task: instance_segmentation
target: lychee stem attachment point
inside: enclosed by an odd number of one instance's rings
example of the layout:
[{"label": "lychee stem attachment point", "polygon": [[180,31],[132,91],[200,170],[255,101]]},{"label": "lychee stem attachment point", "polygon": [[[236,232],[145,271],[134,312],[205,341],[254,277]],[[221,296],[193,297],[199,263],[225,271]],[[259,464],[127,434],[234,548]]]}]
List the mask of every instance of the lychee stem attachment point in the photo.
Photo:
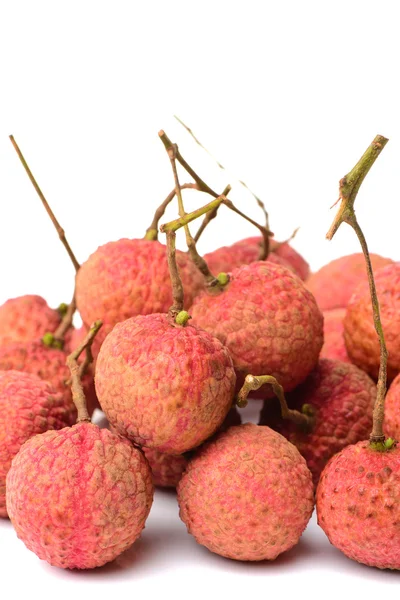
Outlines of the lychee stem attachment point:
[{"label": "lychee stem attachment point", "polygon": [[[153,241],[158,239],[158,234],[159,222],[164,214],[167,207],[176,195],[176,188],[174,188],[168,195],[161,205],[156,210],[151,224],[146,231],[144,239],[148,240]],[[192,189],[199,190],[199,186],[195,183],[186,183],[181,185],[181,189]]]},{"label": "lychee stem attachment point", "polygon": [[[159,136],[165,147],[168,153],[172,149],[174,152],[174,157],[181,165],[193,178],[199,186],[200,190],[207,192],[215,198],[220,196],[202,180],[181,155],[176,144],[173,144],[165,132],[161,129]],[[259,224],[237,209],[229,199],[229,201],[225,198],[223,203],[232,210],[259,229],[263,237],[264,245],[260,255],[259,259],[263,260],[267,258],[269,253],[269,237],[274,234],[267,228]]]},{"label": "lychee stem attachment point", "polygon": [[[77,423],[82,422],[90,422],[91,420],[87,408],[86,400],[82,384],[81,379],[89,364],[94,360],[91,351],[91,346],[96,335],[102,325],[102,321],[97,321],[92,324],[85,338],[78,348],[71,353],[67,358],[66,363],[70,370],[71,376],[71,385],[73,401],[77,410]],[[86,356],[84,361],[80,365],[78,362],[78,358],[85,349],[86,351]]]},{"label": "lychee stem attachment point", "polygon": [[377,394],[373,414],[373,427],[370,437],[370,445],[373,449],[384,451],[389,449],[385,443],[385,436],[383,432],[384,408],[387,380],[387,360],[388,354],[381,322],[379,305],[371,261],[366,240],[355,216],[354,203],[361,185],[364,179],[384,147],[389,140],[378,134],[353,169],[339,181],[339,199],[341,203],[331,227],[326,235],[327,239],[331,240],[340,226],[344,222],[351,226],[355,232],[359,240],[365,259],[371,298],[374,324],[380,342],[380,365],[377,386]]},{"label": "lychee stem attachment point", "polygon": [[279,383],[275,377],[266,375],[256,376],[250,374],[245,377],[244,383],[237,395],[236,403],[238,407],[242,408],[247,405],[247,398],[250,391],[257,390],[265,384],[270,384],[280,403],[282,418],[289,420],[295,424],[308,431],[312,429],[314,422],[314,417],[312,409],[309,405],[301,412],[288,408],[283,388]]}]

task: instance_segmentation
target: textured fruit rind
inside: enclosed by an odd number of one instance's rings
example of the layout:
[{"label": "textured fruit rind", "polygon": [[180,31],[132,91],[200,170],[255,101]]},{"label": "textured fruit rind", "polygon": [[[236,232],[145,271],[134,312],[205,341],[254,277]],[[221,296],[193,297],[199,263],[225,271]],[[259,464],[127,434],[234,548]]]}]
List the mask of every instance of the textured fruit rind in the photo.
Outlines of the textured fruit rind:
[{"label": "textured fruit rind", "polygon": [[[354,254],[343,256],[330,262],[309,277],[306,284],[308,288],[314,295],[321,310],[330,310],[336,308],[342,308],[346,307],[353,292],[359,283],[363,281],[367,282],[367,276],[364,255],[361,253],[354,253]],[[374,271],[393,262],[391,259],[385,258],[376,254],[370,253],[371,262]]]},{"label": "textured fruit rind", "polygon": [[238,560],[253,561],[276,558],[279,554],[290,549],[297,543],[311,516],[313,508],[313,487],[310,473],[303,458],[292,444],[271,429],[250,424],[233,427],[218,435],[214,441],[206,445],[190,462],[178,486],[178,498],[181,518],[196,541],[219,555]]},{"label": "textured fruit rind", "polygon": [[47,382],[33,375],[17,371],[0,371],[0,517],[6,517],[6,476],[13,458],[18,452],[23,443],[34,435],[39,434],[51,429],[60,429],[70,424],[70,409],[60,394]]},{"label": "textured fruit rind", "polygon": [[[230,272],[235,269],[253,262],[258,261],[260,253],[260,246],[261,238],[250,238],[247,240],[243,240],[231,246],[227,246],[221,247],[203,256],[211,272],[216,275],[222,272]],[[270,253],[267,260],[276,264],[279,264],[293,270],[290,264],[274,253]]]},{"label": "textured fruit rind", "polygon": [[14,459],[7,478],[7,507],[10,518],[19,538],[40,558],[55,566],[72,569],[88,569],[100,566],[114,559],[132,544],[140,535],[151,507],[153,496],[153,488],[150,469],[142,453],[128,442],[106,430],[87,423],[83,423],[57,432],[47,432],[26,442]]},{"label": "textured fruit rind", "polygon": [[3,345],[14,342],[27,342],[41,339],[46,332],[54,332],[60,322],[61,317],[58,311],[50,308],[42,297],[35,295],[26,295],[7,300],[0,308],[0,344]]},{"label": "textured fruit rind", "polygon": [[227,347],[232,357],[239,381],[247,374],[260,375],[267,374],[275,376],[287,392],[293,389],[304,380],[316,364],[323,342],[323,317],[312,295],[298,277],[285,268],[268,262],[259,261],[232,271],[230,282],[224,291],[216,296],[203,293],[196,298],[191,309],[192,322],[214,335]]},{"label": "textured fruit rind", "polygon": [[390,386],[386,395],[385,400],[384,432],[388,436],[400,442],[400,373],[393,381]]},{"label": "textured fruit rind", "polygon": [[322,473],[317,490],[316,502],[318,522],[333,545],[350,558],[361,563],[383,569],[400,569],[400,449],[395,448],[387,452],[379,452],[369,449],[369,441],[362,441],[354,445],[348,446],[330,460]]},{"label": "textured fruit rind", "polygon": [[229,352],[218,340],[197,327],[190,325],[182,327],[172,325],[165,313],[134,317],[116,325],[102,345],[97,362],[95,378],[96,391],[102,408],[111,424],[121,433],[140,445],[171,454],[180,454],[197,446],[210,436],[222,423],[232,405],[236,378]]},{"label": "textured fruit rind", "polygon": [[376,395],[376,386],[369,376],[354,365],[328,359],[321,359],[317,366],[303,384],[286,397],[290,407],[301,411],[303,404],[309,404],[315,412],[315,423],[310,433],[306,432],[289,421],[280,419],[273,424],[269,423],[269,409],[267,400],[261,415],[261,423],[272,426],[294,444],[305,458],[316,486],[322,470],[330,458],[346,446],[368,438],[372,425],[372,413]]},{"label": "textured fruit rind", "polygon": [[170,455],[148,448],[143,448],[144,454],[149,463],[151,469],[153,482],[156,487],[168,487],[175,488],[177,485],[188,463],[188,459],[183,455]]},{"label": "textured fruit rind", "polygon": [[[370,293],[368,283],[364,282],[357,287],[348,304],[344,322],[344,335],[347,351],[351,360],[377,380],[380,360],[380,350],[379,341],[374,326]],[[400,263],[393,263],[379,269],[375,272],[375,281],[380,308],[380,317],[385,337],[388,354],[387,370],[389,379],[393,379],[400,371]]]},{"label": "textured fruit rind", "polygon": [[326,358],[343,361],[344,362],[351,362],[346,349],[344,338],[344,326],[343,322],[346,311],[344,308],[339,308],[326,311],[323,312],[324,322],[324,343],[320,355],[321,358]]},{"label": "textured fruit rind", "polygon": [[[168,266],[166,247],[159,242],[140,239],[123,239],[100,246],[82,265],[76,277],[76,296],[78,309],[85,324],[89,325],[99,318],[104,322],[97,338],[102,341],[117,322],[123,321],[134,315],[167,312],[172,302],[172,291]],[[187,254],[177,251],[175,256],[184,288],[185,307],[190,307],[194,297],[204,286],[203,278]]]}]

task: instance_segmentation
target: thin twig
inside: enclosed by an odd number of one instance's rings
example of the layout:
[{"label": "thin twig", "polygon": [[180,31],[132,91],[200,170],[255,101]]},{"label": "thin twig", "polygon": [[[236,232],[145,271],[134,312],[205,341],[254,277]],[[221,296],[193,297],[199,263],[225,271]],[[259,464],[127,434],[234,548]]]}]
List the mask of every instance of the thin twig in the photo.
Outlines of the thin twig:
[{"label": "thin twig", "polygon": [[247,398],[250,391],[259,389],[262,385],[267,384],[271,385],[280,403],[282,418],[289,420],[298,426],[307,430],[311,430],[315,420],[313,415],[301,412],[288,408],[283,388],[276,379],[275,377],[266,375],[256,376],[250,374],[245,377],[245,381],[237,396],[236,404],[241,408],[247,406]]},{"label": "thin twig", "polygon": [[[151,240],[158,240],[158,229],[160,220],[164,214],[167,207],[176,195],[176,189],[174,188],[168,195],[161,205],[156,210],[151,224],[147,230],[144,239]],[[197,183],[186,183],[181,185],[181,189],[192,189],[196,190],[201,191]]]},{"label": "thin twig", "polygon": [[[212,220],[217,216],[219,205],[218,207],[207,213],[206,214],[199,228],[194,237],[194,240],[196,244],[200,238],[200,237],[210,222]],[[231,186],[228,184],[223,191],[221,195],[223,196],[227,196],[231,190]]]},{"label": "thin twig", "polygon": [[[86,400],[81,380],[82,375],[87,367],[93,359],[91,351],[91,346],[96,335],[102,325],[102,321],[97,321],[92,324],[86,336],[83,341],[76,350],[75,350],[66,358],[66,363],[70,370],[71,376],[71,381],[72,397],[78,414],[77,419],[77,423],[82,422],[90,422],[91,420],[87,408]],[[86,355],[84,360],[81,365],[78,362],[79,356],[86,348]]]},{"label": "thin twig", "polygon": [[20,149],[12,134],[9,137],[14,148],[30,180],[41,200],[45,209],[51,220],[71,260],[76,271],[79,271],[80,266],[66,238],[65,233],[56,218],[48,203],[34,177]]},{"label": "thin twig", "polygon": [[377,394],[373,414],[373,426],[370,438],[371,446],[384,448],[385,436],[383,432],[384,409],[387,381],[387,359],[388,355],[380,315],[380,311],[373,271],[366,240],[357,220],[354,208],[354,203],[361,184],[389,139],[385,137],[377,135],[364,154],[351,171],[339,181],[339,197],[341,204],[333,222],[326,236],[330,240],[332,239],[341,224],[345,222],[353,228],[359,240],[365,259],[371,298],[375,330],[378,336],[380,345],[380,365],[377,386]]}]

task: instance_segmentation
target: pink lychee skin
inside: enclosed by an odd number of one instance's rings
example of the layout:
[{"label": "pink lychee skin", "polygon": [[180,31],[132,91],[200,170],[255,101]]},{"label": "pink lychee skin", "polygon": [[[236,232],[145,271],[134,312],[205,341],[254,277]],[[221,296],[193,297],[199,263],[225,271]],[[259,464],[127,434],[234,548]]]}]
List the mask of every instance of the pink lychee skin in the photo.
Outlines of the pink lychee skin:
[{"label": "pink lychee skin", "polygon": [[321,358],[327,358],[337,360],[344,362],[351,362],[346,349],[344,338],[344,326],[343,322],[346,311],[344,308],[338,308],[323,312],[324,322],[324,343],[320,355]]},{"label": "pink lychee skin", "polygon": [[323,342],[323,317],[312,295],[306,288],[301,280],[287,269],[269,262],[259,261],[232,271],[230,282],[219,295],[210,295],[203,293],[196,298],[191,309],[193,323],[214,335],[227,347],[233,359],[239,382],[248,374],[258,375],[267,374],[275,376],[287,392],[293,389],[304,380],[316,364]]},{"label": "pink lychee skin", "polygon": [[272,424],[269,420],[268,400],[262,410],[260,424],[270,425],[295,445],[306,460],[316,486],[323,469],[330,458],[346,446],[367,438],[372,428],[372,414],[376,393],[376,386],[370,377],[354,365],[330,359],[321,359],[317,366],[303,384],[287,396],[288,406],[301,412],[304,403],[310,405],[315,412],[315,424],[309,433],[289,421],[280,419]]},{"label": "pink lychee skin", "polygon": [[133,447],[128,441],[116,436],[107,430],[88,423],[81,423],[57,432],[50,431],[32,438],[25,443],[14,459],[7,477],[7,510],[19,538],[40,558],[57,567],[73,569],[89,569],[101,566],[111,561],[132,545],[141,533],[152,504],[153,490],[150,468],[141,451]]},{"label": "pink lychee skin", "polygon": [[400,442],[400,373],[392,382],[386,395],[385,400],[384,434]]},{"label": "pink lychee skin", "polygon": [[400,511],[400,448],[395,448],[385,452],[380,452],[370,449],[368,441],[362,441],[357,444],[348,446],[329,461],[321,476],[317,491],[316,503],[318,523],[324,531],[332,544],[350,558],[363,564],[384,569],[400,569],[400,550],[399,533]]},{"label": "pink lychee skin", "polygon": [[[288,242],[280,242],[270,238],[270,248],[271,256],[284,260],[284,266],[290,267],[302,280],[306,280],[309,276],[310,272],[309,264],[305,260]],[[250,262],[257,261],[261,245],[263,242],[262,237],[258,236],[259,237],[252,237],[241,240],[235,243],[232,247],[244,246],[248,248],[248,254],[249,258],[247,262],[241,264],[250,264]]]},{"label": "pink lychee skin", "polygon": [[[166,247],[159,242],[140,239],[122,239],[115,242],[110,242],[98,248],[79,269],[76,279],[76,293],[77,307],[86,326],[99,319],[103,320],[103,326],[99,333],[98,339],[102,341],[117,323],[139,314],[144,315],[154,313],[167,312],[172,303],[172,291],[168,266]],[[177,264],[184,288],[185,300],[185,308],[192,304],[194,296],[204,287],[203,278],[186,253],[176,251]]]},{"label": "pink lychee skin", "polygon": [[[61,350],[45,346],[40,340],[36,342],[22,343],[21,342],[10,344],[0,348],[0,370],[13,370],[22,371],[36,375],[52,384],[56,391],[62,394],[66,405],[69,405],[71,413],[71,419],[70,424],[75,423],[76,414],[76,410],[72,400],[71,387],[66,383],[70,377],[70,373],[69,369],[66,365],[66,354]],[[94,386],[93,376],[88,373],[83,377],[83,384],[88,406],[89,413],[92,413],[97,404]]]},{"label": "pink lychee skin", "polygon": [[250,561],[271,560],[297,543],[311,516],[313,508],[313,487],[310,473],[303,458],[292,444],[270,428],[249,424],[233,427],[218,435],[214,441],[205,445],[191,461],[178,485],[178,498],[181,518],[198,543],[221,556],[237,560]]},{"label": "pink lychee skin", "polygon": [[[221,247],[203,256],[211,272],[216,275],[222,272],[229,272],[241,266],[250,264],[253,262],[258,261],[260,252],[260,245],[256,243],[245,244],[246,240],[241,241],[243,242],[227,246]],[[279,264],[293,270],[288,262],[274,253],[270,253],[267,260],[275,264]],[[256,239],[258,240],[261,238],[250,238],[250,240]]]},{"label": "pink lychee skin", "polygon": [[27,342],[39,339],[47,332],[54,332],[61,321],[60,313],[56,310],[49,307],[44,299],[37,295],[27,295],[7,300],[0,308],[0,345],[16,342]]},{"label": "pink lychee skin", "polygon": [[51,429],[60,429],[70,424],[70,408],[65,403],[61,395],[47,382],[34,375],[11,370],[9,371],[0,371],[0,517],[7,517],[6,504],[6,476],[13,458],[18,452],[23,443],[34,435],[39,434]]},{"label": "pink lychee skin", "polygon": [[[344,321],[344,337],[348,354],[352,362],[370,374],[374,379],[378,378],[380,359],[380,350],[379,341],[374,326],[370,293],[368,283],[364,282],[357,287],[348,304]],[[392,380],[400,371],[400,263],[394,263],[375,271],[375,281],[380,308],[380,316],[388,352],[388,362],[387,371],[388,379]]]},{"label": "pink lychee skin", "polygon": [[[171,455],[163,453],[147,448],[142,449],[151,467],[154,485],[158,487],[176,487],[189,462],[190,458],[187,454],[183,455]],[[219,432],[225,431],[232,426],[241,424],[241,416],[234,406],[228,413],[223,423],[216,434],[217,436]]]},{"label": "pink lychee skin", "polygon": [[[330,262],[324,266],[315,273],[311,274],[306,283],[307,287],[314,295],[321,310],[324,311],[333,309],[346,307],[355,289],[360,282],[367,282],[367,276],[364,255],[361,253],[354,253],[354,254],[343,256]],[[391,259],[385,258],[371,252],[370,256],[372,265],[374,271],[386,265],[393,263]]]},{"label": "pink lychee skin", "polygon": [[116,325],[103,343],[97,360],[95,383],[98,399],[109,421],[119,432],[140,445],[171,454],[180,454],[197,446],[210,436],[222,423],[232,405],[236,379],[231,357],[228,351],[218,340],[199,328],[188,324],[183,327],[172,324],[165,313],[134,317]]}]

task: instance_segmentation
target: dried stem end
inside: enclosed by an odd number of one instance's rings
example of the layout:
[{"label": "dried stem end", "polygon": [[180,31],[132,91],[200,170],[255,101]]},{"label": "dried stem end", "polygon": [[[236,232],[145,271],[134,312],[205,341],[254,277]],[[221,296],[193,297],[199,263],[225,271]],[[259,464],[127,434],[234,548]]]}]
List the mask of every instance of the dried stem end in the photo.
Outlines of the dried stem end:
[{"label": "dried stem end", "polygon": [[340,226],[344,222],[351,226],[357,235],[364,255],[369,284],[375,329],[379,339],[380,349],[380,365],[377,386],[377,393],[373,413],[373,426],[370,438],[370,447],[375,450],[387,450],[394,446],[390,441],[387,447],[383,430],[384,410],[384,402],[386,393],[387,377],[387,359],[388,355],[381,321],[379,304],[371,261],[365,237],[359,225],[355,214],[354,205],[360,186],[387,142],[387,138],[377,135],[353,169],[339,181],[339,194],[340,206],[326,237],[331,240]]},{"label": "dried stem end", "polygon": [[42,342],[45,346],[62,350],[64,345],[62,340],[56,339],[53,333],[49,332],[47,332],[43,335],[42,340]]},{"label": "dried stem end", "polygon": [[246,376],[245,381],[237,396],[236,403],[238,407],[242,408],[247,405],[247,398],[250,391],[259,389],[262,385],[267,384],[271,385],[280,403],[282,418],[289,420],[306,431],[310,431],[314,425],[315,419],[315,413],[310,405],[304,405],[301,412],[288,408],[283,388],[279,383],[275,377],[266,375],[256,376],[250,374]]},{"label": "dried stem end", "polygon": [[[81,379],[86,370],[87,366],[92,362],[93,358],[91,351],[91,346],[96,335],[102,325],[102,321],[96,321],[91,326],[86,336],[83,341],[76,350],[75,350],[66,358],[66,363],[70,370],[71,376],[71,384],[73,401],[76,407],[78,415],[77,418],[77,423],[82,422],[90,422],[91,420],[87,410],[87,406],[82,384]],[[86,355],[85,359],[81,365],[78,364],[78,358],[85,349],[86,351]]]}]

